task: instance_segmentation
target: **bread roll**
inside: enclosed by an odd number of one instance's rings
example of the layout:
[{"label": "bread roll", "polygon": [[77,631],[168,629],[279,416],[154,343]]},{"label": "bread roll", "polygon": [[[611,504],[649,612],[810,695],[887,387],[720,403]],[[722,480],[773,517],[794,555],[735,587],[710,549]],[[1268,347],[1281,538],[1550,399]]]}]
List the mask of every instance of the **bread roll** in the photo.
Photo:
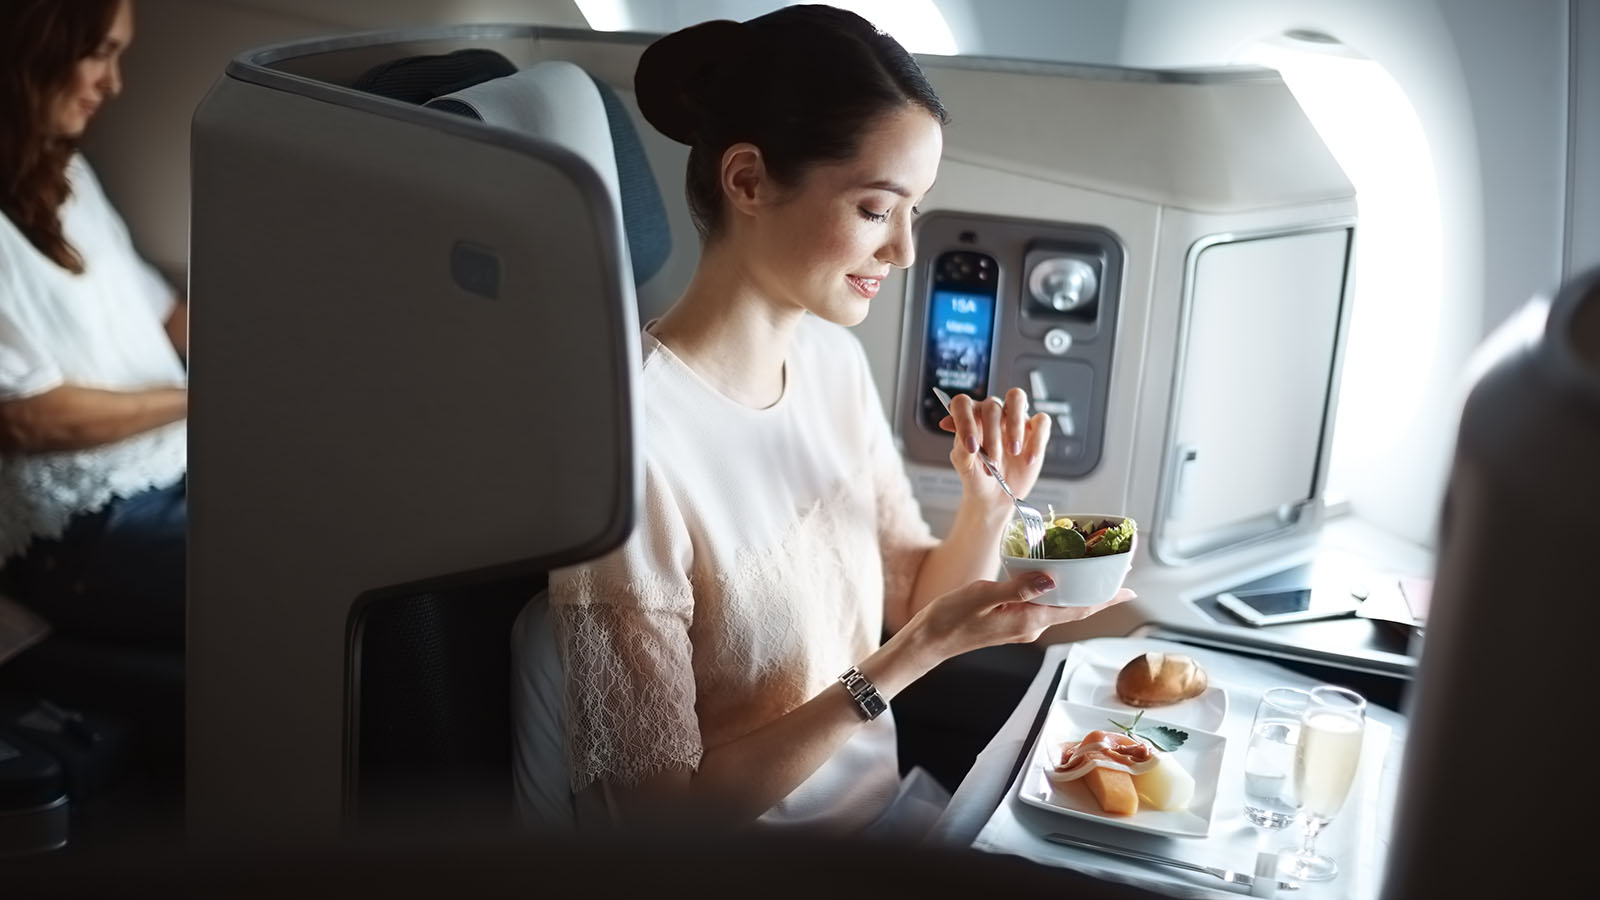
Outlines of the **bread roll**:
[{"label": "bread roll", "polygon": [[1192,658],[1184,655],[1155,652],[1149,652],[1130,660],[1119,672],[1116,683],[1116,691],[1119,698],[1129,705],[1141,707],[1163,706],[1192,698],[1207,690],[1208,679],[1204,669]]}]

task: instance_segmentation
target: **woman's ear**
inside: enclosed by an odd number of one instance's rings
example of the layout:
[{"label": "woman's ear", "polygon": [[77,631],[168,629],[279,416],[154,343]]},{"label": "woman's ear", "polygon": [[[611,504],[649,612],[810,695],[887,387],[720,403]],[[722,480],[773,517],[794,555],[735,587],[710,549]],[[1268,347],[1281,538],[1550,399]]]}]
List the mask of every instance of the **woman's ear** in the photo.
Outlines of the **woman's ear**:
[{"label": "woman's ear", "polygon": [[760,149],[748,142],[740,142],[730,146],[722,156],[720,172],[720,185],[724,195],[735,212],[752,216],[767,199],[770,188],[763,158]]}]

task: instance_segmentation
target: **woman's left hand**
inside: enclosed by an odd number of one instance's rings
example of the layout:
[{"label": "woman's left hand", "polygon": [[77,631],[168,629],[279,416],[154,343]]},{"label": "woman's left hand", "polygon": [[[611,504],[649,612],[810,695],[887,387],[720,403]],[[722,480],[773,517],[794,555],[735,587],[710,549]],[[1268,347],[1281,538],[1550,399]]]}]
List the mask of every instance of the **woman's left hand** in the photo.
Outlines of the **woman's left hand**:
[{"label": "woman's left hand", "polygon": [[992,396],[982,401],[974,401],[969,395],[959,394],[952,399],[949,414],[938,423],[943,430],[955,432],[950,460],[963,482],[964,496],[981,502],[990,507],[1009,506],[1010,502],[998,483],[986,470],[976,451],[981,448],[998,469],[1013,492],[1019,499],[1026,497],[1038,479],[1051,429],[1049,417],[1043,412],[1027,417],[1028,396],[1021,388],[1013,388],[1005,394],[1004,403]]}]

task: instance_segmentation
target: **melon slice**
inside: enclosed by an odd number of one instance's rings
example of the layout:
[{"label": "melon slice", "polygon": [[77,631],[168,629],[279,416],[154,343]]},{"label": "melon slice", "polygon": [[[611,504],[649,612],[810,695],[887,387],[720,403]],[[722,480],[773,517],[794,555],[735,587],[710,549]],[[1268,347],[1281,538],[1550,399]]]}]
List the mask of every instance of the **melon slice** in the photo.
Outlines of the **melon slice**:
[{"label": "melon slice", "polygon": [[1107,813],[1115,815],[1131,815],[1138,810],[1138,797],[1133,780],[1133,776],[1126,772],[1102,766],[1097,766],[1083,776],[1083,780],[1103,810]]}]

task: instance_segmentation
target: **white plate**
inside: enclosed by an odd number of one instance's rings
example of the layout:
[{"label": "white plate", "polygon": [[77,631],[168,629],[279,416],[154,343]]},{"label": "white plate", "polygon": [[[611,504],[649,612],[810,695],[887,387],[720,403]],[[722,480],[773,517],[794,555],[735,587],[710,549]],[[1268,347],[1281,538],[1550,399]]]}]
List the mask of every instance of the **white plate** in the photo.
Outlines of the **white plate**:
[{"label": "white plate", "polygon": [[1116,680],[1124,662],[1113,666],[1089,656],[1068,672],[1068,680],[1059,697],[1071,702],[1135,714],[1143,710],[1146,722],[1154,716],[1174,725],[1212,731],[1220,729],[1226,717],[1228,702],[1226,691],[1212,684],[1195,698],[1163,706],[1142,708],[1129,705],[1120,700],[1115,689]]},{"label": "white plate", "polygon": [[1058,786],[1045,774],[1059,762],[1063,743],[1079,740],[1091,730],[1113,728],[1107,717],[1127,723],[1120,712],[1058,700],[1052,703],[1021,780],[1018,798],[1025,803],[1054,812],[1149,833],[1173,837],[1205,837],[1209,833],[1227,739],[1221,735],[1153,717],[1147,713],[1140,725],[1167,725],[1185,730],[1190,737],[1171,755],[1196,781],[1193,800],[1186,810],[1163,811],[1141,805],[1137,812],[1127,817],[1105,813],[1081,779]]}]

